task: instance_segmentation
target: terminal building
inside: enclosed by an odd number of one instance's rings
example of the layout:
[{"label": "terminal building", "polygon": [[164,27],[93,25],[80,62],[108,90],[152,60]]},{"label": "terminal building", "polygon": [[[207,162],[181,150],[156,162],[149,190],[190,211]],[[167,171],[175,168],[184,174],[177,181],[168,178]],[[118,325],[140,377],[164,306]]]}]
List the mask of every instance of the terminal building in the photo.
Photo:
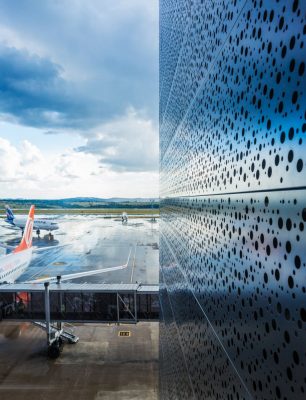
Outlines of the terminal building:
[{"label": "terminal building", "polygon": [[169,399],[274,399],[301,400],[306,398],[306,115],[306,2],[301,0],[219,0],[160,0],[160,165],[161,179],[160,304],[160,399]]}]

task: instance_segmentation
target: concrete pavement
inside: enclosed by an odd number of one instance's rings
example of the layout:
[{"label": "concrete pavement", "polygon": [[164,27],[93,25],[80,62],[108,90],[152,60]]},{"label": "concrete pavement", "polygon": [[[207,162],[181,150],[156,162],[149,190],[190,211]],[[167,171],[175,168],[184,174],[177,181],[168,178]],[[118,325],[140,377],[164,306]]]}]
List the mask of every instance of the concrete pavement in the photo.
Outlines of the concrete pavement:
[{"label": "concrete pavement", "polygon": [[[96,324],[79,325],[75,327],[75,332],[80,338],[80,342],[74,345],[66,344],[60,357],[56,360],[49,360],[46,355],[45,333],[38,328],[28,323],[0,322],[0,400],[116,400],[128,400],[132,399],[151,400],[158,398],[158,323],[140,323],[136,325],[107,326]],[[130,331],[131,337],[118,337],[118,331]]]}]

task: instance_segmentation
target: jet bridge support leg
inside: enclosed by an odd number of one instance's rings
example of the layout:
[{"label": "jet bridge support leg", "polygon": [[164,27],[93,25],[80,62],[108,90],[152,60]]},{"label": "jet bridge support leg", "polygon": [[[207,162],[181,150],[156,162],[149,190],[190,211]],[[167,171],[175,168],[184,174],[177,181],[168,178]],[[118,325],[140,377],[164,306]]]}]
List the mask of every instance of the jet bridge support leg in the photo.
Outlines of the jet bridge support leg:
[{"label": "jet bridge support leg", "polygon": [[136,324],[138,322],[137,311],[137,293],[135,289],[134,296],[134,308],[135,316],[135,320]]},{"label": "jet bridge support leg", "polygon": [[61,330],[62,329],[58,330],[51,329],[50,308],[50,299],[49,286],[49,282],[45,282],[44,284],[45,290],[45,324],[47,336],[48,357],[52,358],[57,358],[60,354],[62,342],[61,337],[60,339]]},{"label": "jet bridge support leg", "polygon": [[51,329],[50,324],[51,326],[50,315],[50,306],[49,287],[49,282],[45,282],[44,284],[45,290],[45,318],[46,324],[47,342],[48,347],[51,343],[50,337],[51,335]]},{"label": "jet bridge support leg", "polygon": [[[59,321],[57,323],[57,329],[62,331],[63,327],[63,323]],[[61,292],[59,293],[60,299],[60,309],[62,313],[62,294]],[[60,285],[61,281],[61,276],[59,275],[57,275],[57,285]]]},{"label": "jet bridge support leg", "polygon": [[[56,326],[51,325],[50,308],[50,303],[49,282],[44,282],[45,292],[45,323],[37,322],[33,323],[36,325],[46,330],[47,336],[48,357],[52,358],[56,358],[59,356],[62,349],[63,339],[65,339],[70,343],[78,343],[79,338],[72,333],[64,330],[62,322],[57,322]],[[60,276],[57,283],[60,284]]]}]

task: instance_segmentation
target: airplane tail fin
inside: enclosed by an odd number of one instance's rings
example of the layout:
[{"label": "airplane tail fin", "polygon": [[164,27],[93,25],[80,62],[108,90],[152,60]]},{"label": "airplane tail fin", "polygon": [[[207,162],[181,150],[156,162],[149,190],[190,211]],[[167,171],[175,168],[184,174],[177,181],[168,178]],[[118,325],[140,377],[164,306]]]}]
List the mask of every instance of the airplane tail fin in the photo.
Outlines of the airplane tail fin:
[{"label": "airplane tail fin", "polygon": [[16,253],[26,250],[32,247],[32,239],[33,233],[34,217],[35,207],[36,206],[32,205],[29,212],[27,221],[25,226],[23,235],[22,239],[20,243],[15,249],[13,252]]},{"label": "airplane tail fin", "polygon": [[12,222],[14,219],[15,218],[13,212],[9,206],[10,205],[6,205],[5,207],[6,211],[7,222],[8,221]]}]

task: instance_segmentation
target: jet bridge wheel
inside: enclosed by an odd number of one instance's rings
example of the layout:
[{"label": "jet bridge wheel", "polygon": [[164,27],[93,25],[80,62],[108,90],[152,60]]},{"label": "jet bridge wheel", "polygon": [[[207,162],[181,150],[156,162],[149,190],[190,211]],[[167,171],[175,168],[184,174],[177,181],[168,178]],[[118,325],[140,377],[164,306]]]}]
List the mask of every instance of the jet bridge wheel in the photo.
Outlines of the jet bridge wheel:
[{"label": "jet bridge wheel", "polygon": [[52,359],[55,359],[59,357],[61,352],[63,348],[63,342],[61,338],[59,338],[59,339],[55,341],[50,345],[48,347],[48,357]]}]

